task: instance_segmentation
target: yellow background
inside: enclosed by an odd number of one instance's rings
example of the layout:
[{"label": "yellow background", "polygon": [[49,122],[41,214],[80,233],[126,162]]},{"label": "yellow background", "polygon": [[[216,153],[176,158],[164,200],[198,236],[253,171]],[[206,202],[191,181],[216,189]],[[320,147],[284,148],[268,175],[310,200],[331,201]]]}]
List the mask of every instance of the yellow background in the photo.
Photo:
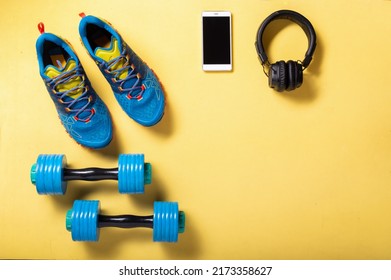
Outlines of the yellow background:
[{"label": "yellow background", "polygon": [[[155,0],[133,1],[3,1],[0,11],[1,40],[0,55],[0,258],[79,259],[391,259],[391,54],[391,1],[382,0],[318,1],[215,0],[211,1]],[[96,151],[78,146],[65,132],[38,72],[35,43],[39,35],[37,24],[44,21],[46,31],[62,36],[72,43],[95,89],[110,109],[115,127],[113,141],[106,149]],[[107,83],[80,43],[78,29],[80,12],[106,18],[119,31],[125,40],[155,71],[164,85],[167,101],[165,116],[159,124],[150,128],[142,127],[126,116],[115,99]],[[290,9],[300,12],[312,22],[318,37],[318,43],[312,63],[304,73],[304,85],[293,92],[280,94],[269,88],[254,47],[255,35],[260,24],[270,13],[281,9]],[[41,153],[66,153],[69,166],[75,168],[92,166],[116,167],[119,153],[143,153],[153,167],[153,183],[147,187],[144,195],[118,195],[116,182],[70,182],[65,197],[39,196],[29,179],[30,167]],[[187,229],[176,244],[153,243],[151,229],[102,229],[99,243],[72,242],[70,233],[65,230],[65,213],[76,199],[99,199],[104,214],[151,214],[154,200],[178,201],[180,208],[187,213]],[[233,52],[234,70],[229,73],[206,73],[201,70],[201,13],[205,10],[230,10],[233,16]],[[302,59],[307,46],[306,36],[297,25],[281,21],[271,25],[266,37],[270,61]]]}]

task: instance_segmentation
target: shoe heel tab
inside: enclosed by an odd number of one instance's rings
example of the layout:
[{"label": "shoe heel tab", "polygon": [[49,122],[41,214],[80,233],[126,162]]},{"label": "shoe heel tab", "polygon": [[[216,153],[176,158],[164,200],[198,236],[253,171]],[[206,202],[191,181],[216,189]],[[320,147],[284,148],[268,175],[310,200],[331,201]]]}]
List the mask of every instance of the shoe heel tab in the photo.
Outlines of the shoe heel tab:
[{"label": "shoe heel tab", "polygon": [[79,12],[79,16],[82,18],[86,17],[86,14],[83,12],[81,12],[80,14]]},{"label": "shoe heel tab", "polygon": [[37,26],[40,33],[41,34],[45,33],[45,27],[43,22],[39,22]]}]

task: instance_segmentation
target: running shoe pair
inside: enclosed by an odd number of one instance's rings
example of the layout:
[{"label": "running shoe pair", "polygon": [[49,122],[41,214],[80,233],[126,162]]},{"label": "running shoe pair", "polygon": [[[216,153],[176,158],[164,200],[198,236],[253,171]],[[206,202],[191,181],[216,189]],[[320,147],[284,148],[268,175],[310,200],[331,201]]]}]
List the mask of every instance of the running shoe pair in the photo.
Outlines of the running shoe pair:
[{"label": "running shoe pair", "polygon": [[[77,55],[68,42],[60,37],[50,33],[45,33],[44,26],[41,22],[38,26],[41,33],[36,42],[36,48],[40,74],[55,105],[60,119],[68,134],[77,142],[83,146],[95,149],[103,148],[111,142],[112,136],[112,120],[106,105],[94,90]],[[119,104],[129,117],[143,126],[152,126],[158,123],[164,115],[165,100],[161,84],[154,73],[126,43],[115,29],[106,21],[90,15],[81,14],[82,18],[79,25],[79,31],[82,43],[91,57],[95,62],[110,85]]]}]

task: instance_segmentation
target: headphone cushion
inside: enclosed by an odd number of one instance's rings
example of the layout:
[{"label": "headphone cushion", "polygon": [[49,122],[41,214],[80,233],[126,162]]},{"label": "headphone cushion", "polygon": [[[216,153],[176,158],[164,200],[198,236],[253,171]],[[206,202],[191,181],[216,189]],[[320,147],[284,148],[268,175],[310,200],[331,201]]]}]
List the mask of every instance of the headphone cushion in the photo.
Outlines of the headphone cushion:
[{"label": "headphone cushion", "polygon": [[286,88],[287,82],[286,84],[287,74],[287,67],[285,62],[283,61],[278,61],[270,66],[269,73],[269,86],[280,92],[284,91]]},{"label": "headphone cushion", "polygon": [[284,61],[280,61],[278,62],[279,68],[279,84],[277,90],[280,91],[280,92],[285,90],[287,86],[288,82],[287,80],[288,76],[287,69],[288,71],[286,63]]},{"label": "headphone cushion", "polygon": [[303,81],[303,73],[302,66],[298,63],[294,61],[289,61],[287,62],[288,66],[288,73],[289,79],[287,87],[287,91],[290,91],[295,89],[301,86]]},{"label": "headphone cushion", "polygon": [[296,87],[298,74],[297,71],[297,63],[291,60],[290,59],[287,63],[288,68],[287,73],[288,71],[288,77],[287,81],[286,90],[289,91],[294,90]]}]

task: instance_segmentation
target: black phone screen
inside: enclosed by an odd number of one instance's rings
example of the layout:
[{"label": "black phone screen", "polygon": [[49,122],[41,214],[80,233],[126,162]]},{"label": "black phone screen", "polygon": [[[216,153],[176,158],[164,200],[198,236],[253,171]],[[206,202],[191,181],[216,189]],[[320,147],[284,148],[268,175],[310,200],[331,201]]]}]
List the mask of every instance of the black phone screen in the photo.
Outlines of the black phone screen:
[{"label": "black phone screen", "polygon": [[231,64],[231,56],[230,21],[230,17],[219,16],[221,17],[203,17],[203,64]]}]

